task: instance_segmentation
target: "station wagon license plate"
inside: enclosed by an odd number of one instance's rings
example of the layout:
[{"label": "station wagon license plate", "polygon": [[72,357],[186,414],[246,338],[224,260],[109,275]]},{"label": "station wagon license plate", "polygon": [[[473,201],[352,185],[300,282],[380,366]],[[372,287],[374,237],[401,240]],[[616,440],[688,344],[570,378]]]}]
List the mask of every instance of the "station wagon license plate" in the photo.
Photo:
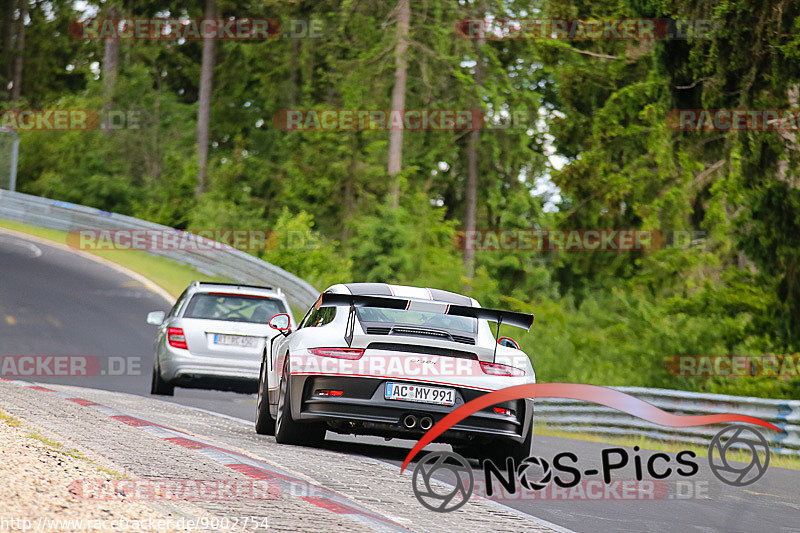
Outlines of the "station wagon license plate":
[{"label": "station wagon license plate", "polygon": [[242,347],[253,348],[258,345],[258,337],[236,335],[214,334],[213,342],[217,345],[235,346]]},{"label": "station wagon license plate", "polygon": [[391,382],[387,382],[385,386],[385,399],[451,406],[455,404],[455,390],[450,388],[443,388]]}]

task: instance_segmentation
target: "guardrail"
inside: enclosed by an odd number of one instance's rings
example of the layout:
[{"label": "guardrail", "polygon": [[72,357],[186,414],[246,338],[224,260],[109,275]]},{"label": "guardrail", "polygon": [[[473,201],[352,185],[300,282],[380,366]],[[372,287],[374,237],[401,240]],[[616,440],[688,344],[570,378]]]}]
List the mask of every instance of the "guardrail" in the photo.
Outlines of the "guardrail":
[{"label": "guardrail", "polygon": [[[763,431],[776,453],[800,455],[800,400],[776,400],[631,387],[618,387],[617,389],[642,399],[662,409],[679,414],[713,414],[730,412],[755,416],[771,422],[787,432]],[[720,428],[716,426],[681,428],[663,427],[606,407],[574,400],[536,399],[536,421],[553,429],[610,436],[642,436],[665,441],[694,442],[705,446]],[[292,302],[304,307],[311,306],[320,292],[305,281],[273,265],[234,248],[228,247],[222,250],[146,250],[151,254],[192,266],[204,274],[223,276],[242,283],[265,284],[282,288]],[[84,206],[0,189],[0,217],[28,224],[66,231],[85,229],[136,229],[166,231],[176,231],[171,228],[131,217]],[[198,238],[188,233],[189,238]]]},{"label": "guardrail", "polygon": [[[613,387],[618,390],[636,397],[674,414],[697,415],[731,413],[754,416],[772,423],[786,432],[780,433],[764,428],[762,432],[770,442],[772,451],[781,454],[800,455],[800,400],[777,400],[669,390],[632,387]],[[535,400],[535,420],[537,424],[544,423],[548,429],[621,437],[635,437],[643,436],[658,440],[696,443],[705,447],[723,425],[674,428],[660,426],[607,407],[576,400],[542,398]]]},{"label": "guardrail", "polygon": [[[191,266],[204,274],[222,276],[238,282],[279,287],[284,291],[291,302],[304,308],[310,306],[318,297],[320,292],[307,282],[278,267],[232,247],[221,245],[221,249],[193,249],[171,250],[144,250],[149,254],[166,258],[175,262]],[[139,219],[90,207],[0,189],[0,218],[48,228],[69,231],[84,229],[141,230],[172,232],[179,231],[168,227]],[[187,239],[194,239],[199,243],[213,242],[186,232]]]}]

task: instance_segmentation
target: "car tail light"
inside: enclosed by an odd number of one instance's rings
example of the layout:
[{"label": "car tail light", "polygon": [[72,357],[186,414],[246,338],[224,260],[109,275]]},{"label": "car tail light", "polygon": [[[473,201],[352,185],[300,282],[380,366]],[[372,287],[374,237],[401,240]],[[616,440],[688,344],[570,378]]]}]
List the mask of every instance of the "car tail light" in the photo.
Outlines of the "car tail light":
[{"label": "car tail light", "polygon": [[480,366],[485,374],[500,376],[508,376],[517,377],[526,375],[525,371],[511,366],[496,363],[480,362]]},{"label": "car tail light", "polygon": [[514,416],[514,411],[510,409],[498,407],[494,407],[493,409],[495,413],[508,416]]},{"label": "car tail light", "polygon": [[168,328],[168,336],[167,334],[168,344],[171,346],[177,348],[188,349],[185,336],[182,328],[174,328],[170,327],[172,328]]},{"label": "car tail light", "polygon": [[339,390],[329,390],[325,389],[323,390],[317,390],[315,391],[315,395],[322,396],[329,396],[338,397],[343,395],[343,391]]},{"label": "car tail light", "polygon": [[313,348],[309,350],[311,354],[322,356],[355,360],[361,358],[365,350],[360,348]]}]

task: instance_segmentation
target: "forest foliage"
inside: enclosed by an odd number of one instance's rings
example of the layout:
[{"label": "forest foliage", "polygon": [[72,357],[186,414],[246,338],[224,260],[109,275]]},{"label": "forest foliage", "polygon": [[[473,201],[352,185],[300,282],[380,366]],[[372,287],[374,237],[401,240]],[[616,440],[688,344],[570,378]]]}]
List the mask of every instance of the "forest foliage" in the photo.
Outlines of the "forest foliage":
[{"label": "forest foliage", "polygon": [[[665,360],[676,355],[779,355],[800,353],[800,147],[794,133],[774,131],[677,131],[666,120],[674,109],[797,109],[800,80],[800,3],[788,1],[708,0],[479,1],[411,0],[405,109],[478,109],[505,122],[482,130],[477,138],[477,229],[653,229],[672,237],[662,249],[639,251],[476,251],[473,277],[464,267],[457,233],[464,229],[470,141],[465,131],[408,131],[403,135],[401,173],[387,175],[388,131],[287,132],[276,127],[272,117],[286,109],[390,109],[395,81],[398,7],[403,1],[215,1],[220,16],[323,21],[322,36],[215,43],[207,186],[197,195],[197,117],[202,41],[122,40],[112,93],[104,79],[104,42],[72,37],[68,24],[86,15],[70,0],[0,0],[4,17],[1,110],[55,108],[134,111],[138,125],[106,131],[20,132],[19,191],[93,206],[180,228],[268,229],[305,238],[282,239],[274,249],[252,252],[322,288],[340,281],[379,281],[426,286],[469,293],[485,305],[536,313],[532,332],[507,330],[533,358],[539,380],[673,388],[770,397],[800,398],[799,368],[792,377],[689,378],[670,375]],[[704,21],[705,34],[679,39],[605,40],[466,40],[455,32],[459,19],[484,18],[649,18]],[[203,17],[205,3],[140,0],[80,3],[102,17],[112,9],[126,17]],[[26,3],[24,49],[17,53],[13,37]],[[18,56],[22,65],[20,96],[15,101],[10,88]],[[391,204],[392,180],[399,180],[399,206]],[[677,235],[702,235],[695,239],[673,239]]]}]

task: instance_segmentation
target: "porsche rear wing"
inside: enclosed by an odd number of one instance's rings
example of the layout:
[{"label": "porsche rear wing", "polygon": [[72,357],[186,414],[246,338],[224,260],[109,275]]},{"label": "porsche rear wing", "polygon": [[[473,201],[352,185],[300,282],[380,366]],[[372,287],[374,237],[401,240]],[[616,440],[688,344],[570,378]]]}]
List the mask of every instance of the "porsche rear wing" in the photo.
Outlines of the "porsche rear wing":
[{"label": "porsche rear wing", "polygon": [[509,311],[457,305],[439,301],[414,300],[400,297],[377,296],[322,293],[315,304],[316,308],[327,306],[374,307],[438,313],[489,320],[501,324],[507,324],[531,330],[534,320],[534,315]]}]

